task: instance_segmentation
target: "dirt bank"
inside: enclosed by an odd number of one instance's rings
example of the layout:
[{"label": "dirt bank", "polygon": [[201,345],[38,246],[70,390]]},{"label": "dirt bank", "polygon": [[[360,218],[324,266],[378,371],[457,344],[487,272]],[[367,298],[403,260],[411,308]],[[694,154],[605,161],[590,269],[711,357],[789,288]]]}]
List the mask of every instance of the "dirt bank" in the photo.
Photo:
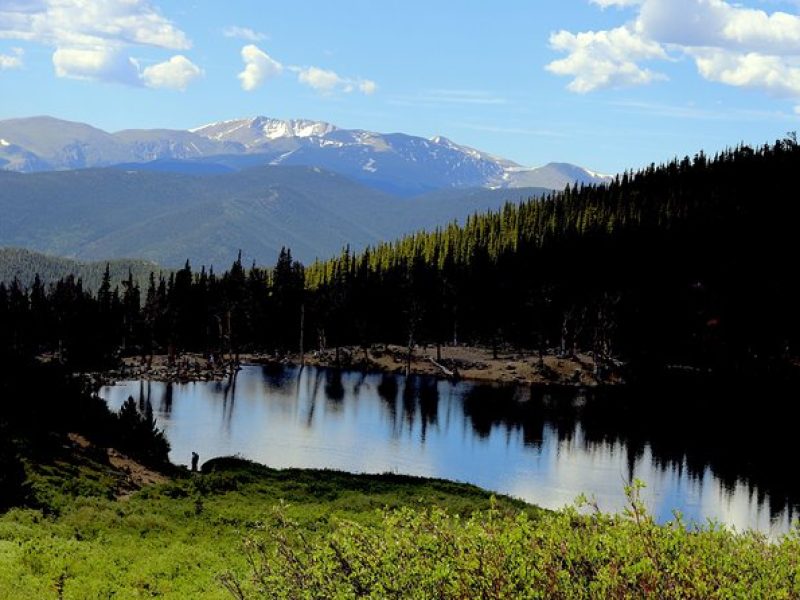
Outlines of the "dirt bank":
[{"label": "dirt bank", "polygon": [[[600,369],[590,354],[579,353],[573,356],[560,356],[549,352],[539,359],[538,353],[503,350],[494,355],[492,349],[473,346],[442,346],[439,352],[432,346],[415,346],[409,363],[406,347],[375,344],[367,350],[357,347],[347,347],[307,353],[304,358],[305,365],[359,369],[390,373],[405,374],[408,367],[410,373],[445,378],[504,383],[594,386],[601,384],[617,384],[622,382],[618,363],[605,362]],[[137,357],[124,359],[119,369],[96,375],[99,383],[109,383],[116,380],[135,379],[178,382],[203,381],[220,381],[226,379],[237,366],[252,364],[300,364],[300,357],[296,353],[282,356],[244,353],[213,362],[199,353],[185,353],[170,361],[166,355],[156,355],[143,361]]]},{"label": "dirt bank", "polygon": [[[552,354],[544,355],[540,361],[538,353],[511,351],[498,351],[495,359],[492,349],[472,346],[442,346],[438,353],[435,346],[414,348],[409,364],[407,348],[391,345],[374,345],[366,352],[361,348],[346,347],[339,350],[338,363],[335,350],[306,354],[305,364],[328,367],[335,366],[372,369],[383,372],[405,374],[408,366],[410,373],[441,377],[490,382],[530,384],[575,385],[589,386],[621,383],[618,364],[612,364],[598,370],[592,355],[578,354],[572,357],[562,357]],[[298,356],[291,356],[292,362],[298,362]]]}]

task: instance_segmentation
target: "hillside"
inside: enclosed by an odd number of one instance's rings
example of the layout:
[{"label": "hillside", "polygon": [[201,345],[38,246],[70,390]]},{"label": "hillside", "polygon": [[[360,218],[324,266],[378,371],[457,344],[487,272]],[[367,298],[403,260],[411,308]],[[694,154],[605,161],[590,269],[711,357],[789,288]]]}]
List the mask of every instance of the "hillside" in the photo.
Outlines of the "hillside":
[{"label": "hillside", "polygon": [[607,186],[573,188],[540,201],[512,205],[471,219],[464,225],[411,236],[312,266],[305,271],[306,282],[317,291],[320,325],[336,343],[351,344],[414,339],[444,343],[457,339],[523,348],[556,349],[563,355],[591,349],[601,370],[603,360],[620,355],[642,368],[686,368],[691,372],[768,372],[777,378],[793,368],[800,343],[800,321],[793,307],[800,301],[800,288],[791,273],[798,204],[785,200],[800,163],[800,148],[792,138],[756,149],[743,146],[709,158],[702,154],[624,175]]},{"label": "hillside", "polygon": [[262,166],[236,172],[208,175],[111,168],[24,174],[0,171],[0,246],[24,247],[31,250],[89,261],[136,257],[172,267],[182,266],[187,258],[197,265],[229,266],[241,248],[248,263],[271,264],[283,246],[291,247],[295,256],[306,262],[335,255],[346,245],[357,249],[424,228],[431,228],[500,206],[506,201],[543,193],[542,189],[449,191],[412,199],[398,198],[364,186],[340,176],[314,167]]},{"label": "hillside", "polygon": [[135,281],[145,282],[151,272],[157,273],[166,271],[155,262],[132,259],[119,259],[108,261],[84,262],[40,253],[20,248],[0,248],[0,281],[7,284],[16,279],[25,287],[29,287],[38,273],[42,284],[49,285],[69,275],[73,275],[82,280],[84,287],[96,291],[100,285],[107,265],[108,265],[112,286],[120,285],[131,273]]},{"label": "hillside", "polygon": [[226,599],[353,597],[455,599],[475,596],[475,590],[487,590],[486,598],[541,597],[583,597],[588,589],[605,598],[660,597],[736,597],[743,588],[750,597],[796,597],[798,538],[787,536],[774,543],[759,535],[739,534],[715,525],[688,531],[680,521],[658,526],[640,503],[637,487],[631,487],[629,513],[622,515],[591,513],[571,507],[551,513],[462,484],[392,475],[350,475],[331,471],[273,470],[232,458],[208,461],[199,474],[182,473],[166,482],[138,489],[134,481],[140,466],[112,450],[77,445],[82,438],[71,435],[51,464],[30,464],[31,476],[42,509],[18,508],[0,516],[2,569],[0,573],[0,595],[9,600],[55,597],[154,596],[171,599],[197,598]]}]

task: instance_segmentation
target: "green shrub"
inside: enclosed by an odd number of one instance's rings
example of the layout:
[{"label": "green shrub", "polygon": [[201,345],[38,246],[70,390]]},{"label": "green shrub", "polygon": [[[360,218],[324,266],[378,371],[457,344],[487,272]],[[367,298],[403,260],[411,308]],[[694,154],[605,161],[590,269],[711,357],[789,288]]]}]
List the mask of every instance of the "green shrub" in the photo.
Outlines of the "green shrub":
[{"label": "green shrub", "polygon": [[384,512],[378,527],[341,520],[329,534],[314,536],[287,518],[284,509],[276,510],[271,524],[263,534],[247,539],[243,550],[251,567],[250,579],[242,580],[228,573],[220,579],[234,599],[277,598],[327,599],[332,598],[439,598],[800,598],[800,537],[795,533],[774,543],[757,533],[737,534],[719,525],[690,530],[678,519],[665,525],[657,525],[639,500],[639,485],[628,488],[629,507],[622,515],[584,514],[576,507],[552,513],[533,520],[524,513],[503,513],[493,508],[463,519],[438,508],[426,509],[405,508]]}]

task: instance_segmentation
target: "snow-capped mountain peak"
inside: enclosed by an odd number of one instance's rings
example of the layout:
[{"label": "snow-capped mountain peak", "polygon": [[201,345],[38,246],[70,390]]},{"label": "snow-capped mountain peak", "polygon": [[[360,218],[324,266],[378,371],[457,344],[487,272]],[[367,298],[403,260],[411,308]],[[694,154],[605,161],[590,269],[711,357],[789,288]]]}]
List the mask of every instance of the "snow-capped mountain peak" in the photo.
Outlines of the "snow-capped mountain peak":
[{"label": "snow-capped mountain peak", "polygon": [[201,136],[218,141],[236,142],[242,144],[247,149],[255,148],[271,141],[295,138],[321,138],[337,130],[336,126],[325,122],[302,119],[292,119],[288,120],[276,119],[263,116],[258,116],[249,118],[219,121],[188,130]]},{"label": "snow-capped mountain peak", "polygon": [[115,165],[141,165],[142,169],[172,169],[217,173],[263,165],[298,166],[322,168],[388,192],[406,196],[447,188],[507,188],[530,187],[561,189],[576,182],[586,184],[606,182],[608,178],[574,165],[553,163],[537,168],[526,168],[512,161],[457,143],[441,135],[427,138],[400,133],[381,133],[358,129],[345,129],[326,122],[306,119],[277,119],[263,116],[213,122],[190,130],[124,130],[111,134],[87,125],[42,117],[0,121],[0,168],[21,171],[56,170]]},{"label": "snow-capped mountain peak", "polygon": [[276,139],[286,137],[297,137],[301,138],[316,137],[322,137],[336,130],[335,126],[325,122],[298,119],[286,120],[272,119],[264,117],[258,117],[253,120],[254,125],[260,126],[265,136],[269,139]]}]

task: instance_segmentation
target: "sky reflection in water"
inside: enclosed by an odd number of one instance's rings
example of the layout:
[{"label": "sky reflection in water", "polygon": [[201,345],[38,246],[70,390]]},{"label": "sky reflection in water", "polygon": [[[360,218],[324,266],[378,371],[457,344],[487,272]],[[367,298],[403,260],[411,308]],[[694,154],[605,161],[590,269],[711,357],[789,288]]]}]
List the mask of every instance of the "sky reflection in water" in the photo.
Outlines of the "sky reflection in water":
[{"label": "sky reflection in water", "polygon": [[477,387],[472,384],[413,378],[407,382],[401,377],[310,368],[275,369],[245,366],[233,382],[173,384],[134,381],[103,388],[101,394],[115,411],[128,396],[151,401],[160,426],[164,428],[172,447],[171,461],[186,464],[192,451],[198,451],[202,461],[216,456],[239,455],[276,468],[296,467],[325,468],[371,473],[392,472],[468,482],[554,509],[570,503],[582,492],[595,497],[603,510],[618,510],[624,506],[623,487],[632,476],[646,481],[645,500],[661,521],[671,519],[673,510],[680,510],[687,520],[703,523],[711,518],[739,528],[755,528],[773,536],[789,530],[794,513],[787,507],[770,510],[769,497],[740,482],[731,485],[721,482],[708,467],[699,474],[674,461],[656,460],[648,443],[635,453],[616,437],[605,441],[587,440],[585,425],[578,419],[546,418],[526,407],[531,397],[528,389]]}]

